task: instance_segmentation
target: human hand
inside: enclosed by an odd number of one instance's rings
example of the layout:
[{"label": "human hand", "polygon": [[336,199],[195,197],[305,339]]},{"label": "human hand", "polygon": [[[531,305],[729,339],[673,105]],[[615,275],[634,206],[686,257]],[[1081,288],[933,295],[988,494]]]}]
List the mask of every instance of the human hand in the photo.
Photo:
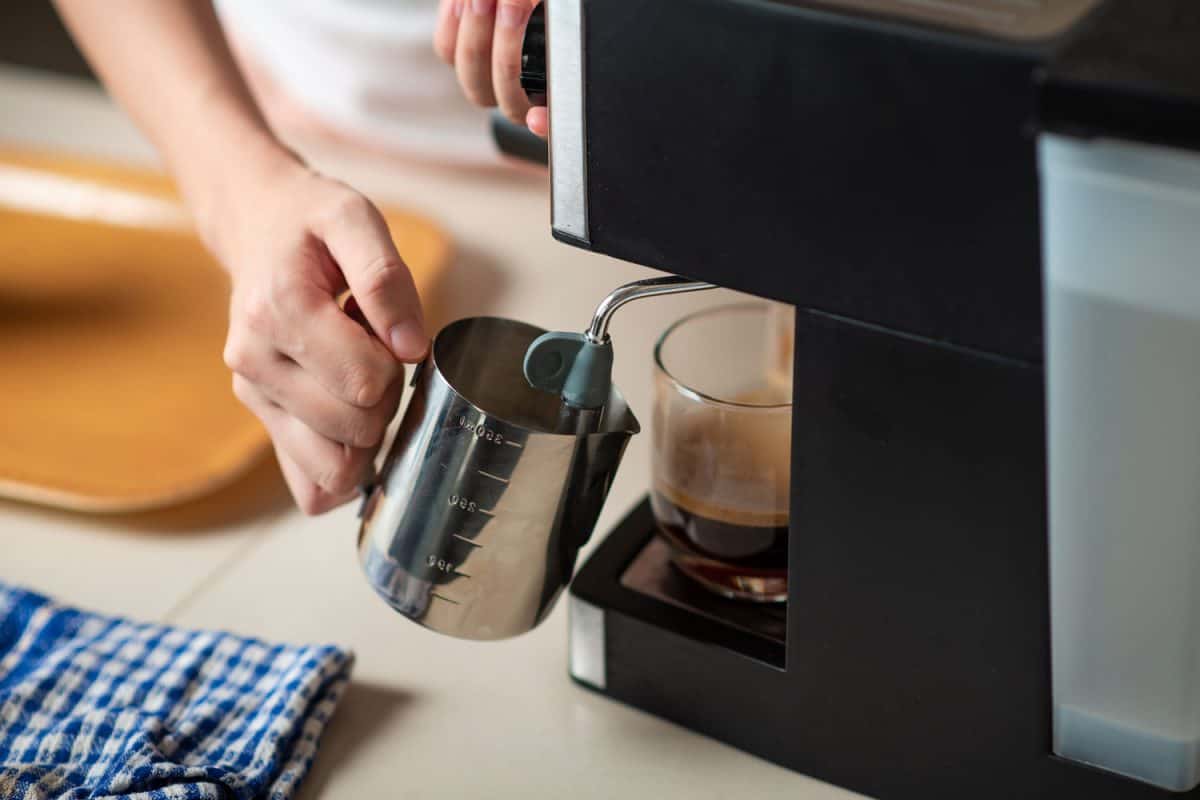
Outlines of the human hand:
[{"label": "human hand", "polygon": [[459,82],[469,100],[482,107],[499,106],[505,115],[518,124],[525,123],[534,134],[545,137],[548,131],[548,112],[545,106],[532,107],[520,84],[521,54],[525,30],[532,11],[540,0],[441,0],[434,40],[434,49],[446,63],[455,67]]},{"label": "human hand", "polygon": [[[299,507],[307,514],[320,514],[353,498],[373,467],[373,460],[403,392],[404,362],[415,363],[425,356],[429,343],[412,275],[395,249],[382,215],[367,199],[345,185],[315,173],[290,158],[221,188],[219,202],[202,204],[200,231],[232,275],[233,290],[224,360],[234,372],[234,393],[264,424],[273,441],[282,472]],[[353,319],[336,300],[348,287],[367,325]]]}]

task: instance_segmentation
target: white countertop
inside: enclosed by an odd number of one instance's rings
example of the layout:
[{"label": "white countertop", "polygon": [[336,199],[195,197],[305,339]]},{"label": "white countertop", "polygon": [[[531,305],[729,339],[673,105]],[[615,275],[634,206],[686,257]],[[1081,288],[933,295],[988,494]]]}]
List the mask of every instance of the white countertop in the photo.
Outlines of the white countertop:
[{"label": "white countertop", "polygon": [[[566,674],[566,603],[533,633],[503,643],[469,643],[434,634],[399,617],[376,598],[359,573],[354,546],[356,522],[351,506],[318,518],[305,518],[291,506],[270,463],[245,480],[207,500],[184,508],[134,516],[88,517],[0,501],[0,578],[84,607],[191,627],[214,628],[290,642],[337,642],[357,652],[353,682],[323,740],[322,749],[300,795],[304,798],[562,797],[771,798],[829,800],[856,797],[574,686]],[[447,318],[483,313],[516,317],[549,328],[581,329],[600,297],[622,282],[648,276],[652,271],[557,244],[549,237],[546,177],[442,170],[370,159],[303,142],[296,145],[313,163],[378,200],[424,212],[452,232],[459,251],[441,316]],[[99,89],[86,83],[0,67],[0,143],[21,143],[144,164],[155,162],[151,148]],[[632,304],[614,320],[617,383],[644,420],[650,408],[650,350],[664,324],[692,308],[721,300],[710,293]],[[597,530],[602,536],[644,492],[648,477],[648,437],[640,436],[631,445]]]}]

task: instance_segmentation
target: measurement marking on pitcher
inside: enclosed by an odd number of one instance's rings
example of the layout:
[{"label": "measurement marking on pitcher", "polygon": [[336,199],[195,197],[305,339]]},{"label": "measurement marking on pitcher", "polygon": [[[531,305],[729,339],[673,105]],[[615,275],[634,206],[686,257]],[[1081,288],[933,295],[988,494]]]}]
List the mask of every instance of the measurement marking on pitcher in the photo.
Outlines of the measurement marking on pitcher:
[{"label": "measurement marking on pitcher", "polygon": [[520,446],[508,441],[501,432],[489,426],[483,421],[472,422],[464,415],[460,415],[450,426],[464,430],[474,435],[477,439],[497,445],[510,444],[519,448]]},{"label": "measurement marking on pitcher", "polygon": [[483,476],[497,481],[503,484],[508,484],[509,480],[480,469],[476,472]]},{"label": "measurement marking on pitcher", "polygon": [[459,601],[454,600],[434,592],[431,592],[430,595],[432,597],[456,605],[460,605]]},{"label": "measurement marking on pitcher", "polygon": [[483,545],[479,544],[468,538],[460,534],[452,534],[452,537],[464,542],[474,548],[478,548],[482,549]]},{"label": "measurement marking on pitcher", "polygon": [[440,557],[436,554],[429,554],[426,558],[426,562],[427,566],[441,572],[459,577],[470,579],[470,575],[460,571],[453,562],[445,558]]}]

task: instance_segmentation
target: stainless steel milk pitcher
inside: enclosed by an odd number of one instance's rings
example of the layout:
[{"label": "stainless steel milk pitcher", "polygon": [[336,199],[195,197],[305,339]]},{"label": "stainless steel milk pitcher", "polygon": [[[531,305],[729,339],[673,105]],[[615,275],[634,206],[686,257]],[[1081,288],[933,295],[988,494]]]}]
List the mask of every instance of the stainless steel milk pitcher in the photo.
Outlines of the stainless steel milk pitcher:
[{"label": "stainless steel milk pitcher", "polygon": [[578,548],[589,538],[629,438],[640,426],[615,388],[611,390],[597,431],[586,435],[553,433],[561,415],[558,397],[530,386],[522,373],[522,359],[529,345],[545,331],[517,321],[482,316],[452,323],[435,337],[429,356],[415,377],[415,390],[377,484],[366,497],[359,541],[360,560],[374,589],[397,611],[434,630],[469,639],[500,639],[530,630],[547,614],[572,574]]},{"label": "stainless steel milk pitcher", "polygon": [[578,550],[589,539],[630,437],[639,431],[638,422],[611,381],[612,350],[607,328],[613,313],[626,302],[643,297],[707,288],[711,285],[668,276],[620,286],[603,300],[586,333],[548,332],[522,322],[492,317],[469,318],[450,324],[435,337],[429,355],[414,375],[414,392],[379,476],[364,500],[359,538],[359,557],[372,587],[397,611],[433,630],[468,639],[501,639],[532,629],[544,618],[571,577]]}]

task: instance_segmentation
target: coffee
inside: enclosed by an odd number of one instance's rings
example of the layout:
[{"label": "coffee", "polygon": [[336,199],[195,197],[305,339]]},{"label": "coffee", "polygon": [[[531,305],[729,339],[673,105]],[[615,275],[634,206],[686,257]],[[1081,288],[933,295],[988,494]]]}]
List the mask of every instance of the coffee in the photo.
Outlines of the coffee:
[{"label": "coffee", "polygon": [[[659,529],[672,550],[674,561],[686,574],[725,596],[770,601],[785,599],[789,513],[790,409],[776,410],[747,409],[719,416],[678,414],[656,421],[654,483],[651,501]],[[750,399],[742,393],[738,400]]]},{"label": "coffee", "polygon": [[650,498],[661,536],[671,545],[674,561],[683,571],[710,588],[728,596],[764,600],[777,600],[786,597],[788,522],[786,515],[748,513],[708,505],[693,498],[677,495],[666,486],[657,486]]}]

